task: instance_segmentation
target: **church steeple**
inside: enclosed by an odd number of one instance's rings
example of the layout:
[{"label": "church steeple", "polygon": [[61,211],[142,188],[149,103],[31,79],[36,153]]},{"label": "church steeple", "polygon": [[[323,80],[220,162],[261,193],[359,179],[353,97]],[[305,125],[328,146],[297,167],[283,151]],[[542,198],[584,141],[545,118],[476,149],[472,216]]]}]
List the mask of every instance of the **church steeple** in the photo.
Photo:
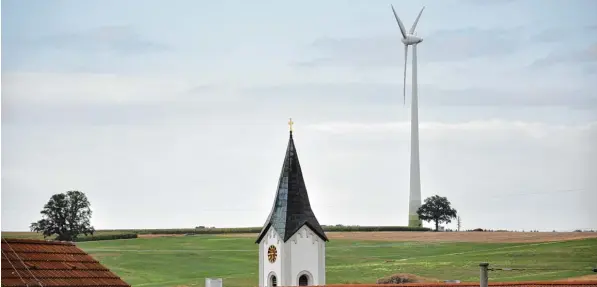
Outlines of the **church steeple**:
[{"label": "church steeple", "polygon": [[276,195],[272,209],[255,243],[260,243],[271,226],[282,238],[283,242],[287,241],[302,227],[306,225],[318,236],[325,241],[329,241],[323,229],[316,218],[311,208],[302,172],[293,138],[292,119],[288,123],[290,128],[288,144],[281,173],[279,179]]}]

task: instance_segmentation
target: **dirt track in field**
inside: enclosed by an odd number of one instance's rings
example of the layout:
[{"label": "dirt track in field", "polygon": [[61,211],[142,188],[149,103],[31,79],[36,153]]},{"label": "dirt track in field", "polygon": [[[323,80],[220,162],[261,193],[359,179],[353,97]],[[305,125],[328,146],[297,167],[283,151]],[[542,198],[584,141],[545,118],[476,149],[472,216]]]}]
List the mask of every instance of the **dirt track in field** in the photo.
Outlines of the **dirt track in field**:
[{"label": "dirt track in field", "polygon": [[597,281],[597,275],[583,275],[585,276],[574,277],[565,279],[557,280],[555,281],[563,281],[567,282],[574,281]]},{"label": "dirt track in field", "polygon": [[[390,241],[406,241],[429,242],[466,242],[489,243],[531,243],[560,241],[575,240],[589,238],[597,238],[597,232],[327,232],[326,234],[330,240],[345,239],[355,240]],[[258,234],[222,234],[218,236],[235,237],[256,237]]]}]

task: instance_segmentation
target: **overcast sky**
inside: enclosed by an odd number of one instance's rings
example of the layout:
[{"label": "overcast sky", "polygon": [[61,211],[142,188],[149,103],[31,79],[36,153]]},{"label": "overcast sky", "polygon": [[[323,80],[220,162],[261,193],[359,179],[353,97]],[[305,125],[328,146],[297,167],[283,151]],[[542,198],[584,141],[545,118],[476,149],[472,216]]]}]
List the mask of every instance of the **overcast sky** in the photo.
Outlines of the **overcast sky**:
[{"label": "overcast sky", "polygon": [[389,5],[393,4],[408,30],[422,5],[427,5],[416,31],[426,40],[419,46],[420,139],[422,198],[437,194],[448,197],[462,218],[463,228],[566,230],[597,227],[597,17],[597,0],[553,0],[303,1],[295,6],[283,1],[190,1],[115,0],[61,1],[4,0],[2,4],[2,230],[27,230],[30,223],[40,219],[39,211],[53,194],[75,189],[86,193],[94,210],[92,221],[97,229],[136,228],[181,228],[202,225],[224,227],[263,225],[273,202],[288,137],[287,117],[294,118],[295,140],[313,208],[321,224],[407,225],[409,183],[409,102],[402,104],[403,44]]}]

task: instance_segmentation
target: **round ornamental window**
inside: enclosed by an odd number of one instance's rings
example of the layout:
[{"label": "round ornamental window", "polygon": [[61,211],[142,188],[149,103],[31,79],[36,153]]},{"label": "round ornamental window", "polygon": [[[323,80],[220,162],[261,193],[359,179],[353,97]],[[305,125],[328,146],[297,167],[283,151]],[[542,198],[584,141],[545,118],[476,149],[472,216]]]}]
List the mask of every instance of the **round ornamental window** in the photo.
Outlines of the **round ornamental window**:
[{"label": "round ornamental window", "polygon": [[268,260],[270,263],[274,263],[276,261],[277,257],[277,250],[275,246],[273,245],[272,245],[268,248],[267,257],[268,255]]}]

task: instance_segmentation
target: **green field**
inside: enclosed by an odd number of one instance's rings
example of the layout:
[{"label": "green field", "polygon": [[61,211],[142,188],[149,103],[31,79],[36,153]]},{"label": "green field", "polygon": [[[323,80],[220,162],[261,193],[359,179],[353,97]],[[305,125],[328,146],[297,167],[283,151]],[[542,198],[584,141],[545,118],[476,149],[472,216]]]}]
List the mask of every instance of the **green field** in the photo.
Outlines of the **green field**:
[{"label": "green field", "polygon": [[[442,280],[455,279],[463,281],[478,281],[478,262],[488,262],[495,267],[527,268],[526,270],[504,271],[490,271],[490,281],[513,281],[552,280],[594,274],[591,270],[597,263],[597,238],[558,242],[528,243],[458,243],[388,242],[341,240],[330,241],[326,250],[327,283],[374,283],[377,278],[397,273],[409,273]],[[215,235],[197,235],[193,236],[148,238],[87,242],[76,243],[133,286],[202,286],[206,277],[222,277],[226,286],[256,286],[258,282],[258,250],[253,238],[226,237]]]}]

